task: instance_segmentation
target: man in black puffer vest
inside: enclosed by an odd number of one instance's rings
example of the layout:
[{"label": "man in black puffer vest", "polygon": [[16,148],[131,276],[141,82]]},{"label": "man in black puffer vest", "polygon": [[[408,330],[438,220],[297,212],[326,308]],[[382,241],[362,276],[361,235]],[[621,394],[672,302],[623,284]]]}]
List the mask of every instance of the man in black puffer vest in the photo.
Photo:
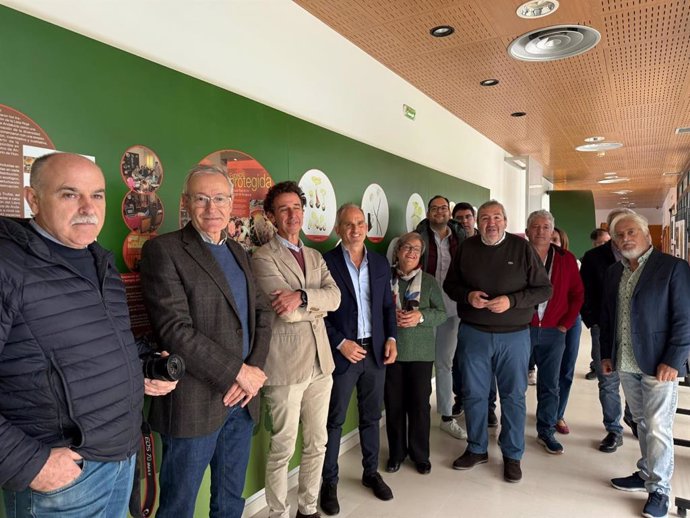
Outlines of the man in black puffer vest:
[{"label": "man in black puffer vest", "polygon": [[150,395],[162,395],[175,388],[175,383],[145,380],[130,325],[124,287],[110,253],[94,242],[102,227],[105,210],[105,180],[100,169],[88,159],[74,154],[54,153],[35,160],[24,196],[36,218],[29,220],[0,219],[0,465],[0,480],[9,517],[80,517],[125,518],[132,484],[136,450],[139,446],[144,389]]}]

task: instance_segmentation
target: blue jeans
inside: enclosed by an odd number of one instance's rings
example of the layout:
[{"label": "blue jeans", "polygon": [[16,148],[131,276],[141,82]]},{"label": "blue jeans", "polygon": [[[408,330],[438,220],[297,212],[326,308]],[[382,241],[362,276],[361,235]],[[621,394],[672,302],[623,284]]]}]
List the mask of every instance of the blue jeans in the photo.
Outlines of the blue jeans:
[{"label": "blue jeans", "polygon": [[621,416],[620,380],[618,371],[614,371],[609,375],[603,375],[601,368],[601,358],[599,336],[600,338],[600,330],[598,325],[593,325],[590,330],[592,343],[592,354],[594,361],[594,368],[596,372],[598,380],[599,398],[602,409],[603,417],[603,423],[607,432],[612,432],[620,435],[624,431],[620,423]]},{"label": "blue jeans", "polygon": [[160,492],[159,508],[156,514],[156,518],[193,518],[197,494],[207,467],[211,466],[211,496],[209,516],[215,518],[240,518],[244,509],[244,500],[242,496],[250,450],[253,422],[247,409],[236,405],[229,409],[225,424],[216,431],[207,435],[189,438],[179,438],[161,434],[163,453],[159,476]]},{"label": "blue jeans", "polygon": [[539,436],[550,436],[554,434],[559,402],[559,386],[560,368],[564,350],[566,333],[562,332],[557,328],[530,327],[531,347],[539,373],[537,380],[537,431]]},{"label": "blue jeans", "polygon": [[128,505],[132,487],[136,455],[132,456],[124,461],[104,462],[86,460],[82,461],[82,472],[75,480],[66,486],[50,492],[41,492],[28,489],[20,492],[4,491],[4,499],[8,518],[124,518],[128,516]]},{"label": "blue jeans", "polygon": [[[453,391],[456,395],[459,401],[462,402],[462,376],[460,367],[459,353],[457,347],[453,360],[452,377]],[[491,383],[489,395],[488,406],[489,411],[496,411],[497,387],[495,376]],[[455,340],[459,342],[459,327],[458,329],[458,335]]]},{"label": "blue jeans", "polygon": [[578,355],[582,325],[581,318],[579,314],[574,324],[567,332],[565,338],[565,348],[560,368],[559,389],[559,400],[557,416],[558,420],[563,419],[568,401],[574,375],[576,361]]},{"label": "blue jeans", "polygon": [[530,353],[530,337],[528,329],[507,333],[496,333],[484,332],[461,322],[459,333],[460,364],[463,381],[462,387],[468,436],[468,450],[473,453],[484,454],[488,449],[488,431],[487,426],[488,404],[491,380],[496,377],[501,405],[501,428],[499,439],[503,456],[520,461],[524,452],[524,433],[526,414],[525,395],[527,388],[527,366]]},{"label": "blue jeans", "polygon": [[453,378],[452,374],[453,362],[455,356],[457,344],[457,336],[459,321],[459,317],[455,316],[451,316],[442,324],[436,328],[435,355],[435,368],[437,412],[444,416],[451,416],[454,401],[453,394]]},{"label": "blue jeans", "polygon": [[659,490],[666,495],[670,494],[671,488],[670,483],[674,468],[673,423],[677,405],[678,391],[678,382],[658,382],[655,377],[644,374],[636,374],[620,371],[620,379],[633,419],[637,423],[638,437],[642,457],[636,462],[649,494]]}]

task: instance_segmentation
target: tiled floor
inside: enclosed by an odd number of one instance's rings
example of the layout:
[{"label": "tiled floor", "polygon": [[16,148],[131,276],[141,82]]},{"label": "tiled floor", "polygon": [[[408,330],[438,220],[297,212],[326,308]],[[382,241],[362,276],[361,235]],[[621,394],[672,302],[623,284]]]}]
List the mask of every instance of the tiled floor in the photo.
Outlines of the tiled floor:
[{"label": "tiled floor", "polygon": [[[536,443],[535,422],[536,395],[534,386],[528,388],[528,414],[526,434],[526,452],[522,463],[524,480],[516,485],[503,482],[501,453],[496,443],[496,429],[491,432],[488,464],[480,465],[469,471],[456,471],[451,468],[452,461],[465,450],[466,443],[452,438],[438,429],[438,417],[435,413],[435,397],[432,398],[431,460],[433,467],[431,475],[419,475],[411,464],[405,464],[397,474],[385,474],[383,468],[388,454],[384,428],[381,432],[381,464],[383,477],[395,492],[394,500],[387,502],[378,501],[361,483],[361,457],[358,445],[340,458],[339,498],[341,506],[340,518],[409,518],[434,517],[461,518],[471,517],[494,518],[588,517],[615,518],[639,516],[647,494],[621,492],[610,487],[609,478],[616,476],[625,476],[635,471],[635,463],[639,455],[639,448],[629,429],[625,428],[624,445],[616,453],[607,454],[597,451],[597,445],[604,435],[596,382],[583,379],[589,360],[589,333],[584,329],[575,380],[566,416],[571,432],[568,436],[558,436],[565,448],[565,455],[549,455]],[[676,447],[673,495],[690,499],[690,449]],[[675,426],[676,436],[690,439],[690,416],[677,416]],[[690,408],[690,388],[680,387],[679,407]],[[294,489],[291,493],[292,516],[296,513]],[[265,509],[254,517],[263,518],[268,515]],[[671,507],[670,516],[675,516],[675,507]]]}]

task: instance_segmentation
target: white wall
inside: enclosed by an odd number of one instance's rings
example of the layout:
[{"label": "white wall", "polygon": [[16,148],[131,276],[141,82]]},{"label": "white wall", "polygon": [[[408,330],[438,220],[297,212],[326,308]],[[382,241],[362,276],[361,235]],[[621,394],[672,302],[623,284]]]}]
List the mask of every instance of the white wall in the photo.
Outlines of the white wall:
[{"label": "white wall", "polygon": [[[647,219],[650,225],[662,225],[663,221],[663,214],[662,209],[650,208],[633,208],[633,210]],[[596,209],[595,213],[596,217],[596,226],[599,227],[606,219],[611,209]]]},{"label": "white wall", "polygon": [[[371,145],[490,189],[491,196],[504,202],[513,223],[525,206],[524,177],[505,170],[504,151],[289,0],[91,0],[0,0],[6,5],[209,82]],[[417,110],[417,120],[411,121],[402,116],[402,104],[408,104]]]}]

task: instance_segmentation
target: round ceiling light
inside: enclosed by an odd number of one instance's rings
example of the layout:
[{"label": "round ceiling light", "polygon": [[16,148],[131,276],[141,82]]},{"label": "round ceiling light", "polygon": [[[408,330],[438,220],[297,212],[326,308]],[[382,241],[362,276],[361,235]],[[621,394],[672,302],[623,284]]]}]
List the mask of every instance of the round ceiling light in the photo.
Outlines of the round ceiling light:
[{"label": "round ceiling light", "polygon": [[430,34],[435,37],[440,38],[449,36],[455,32],[454,27],[447,25],[440,25],[430,29]]},{"label": "round ceiling light", "polygon": [[596,30],[590,27],[577,25],[558,25],[550,27],[534,30],[520,36],[511,42],[508,48],[509,54],[515,59],[534,62],[559,60],[579,55],[589,50],[598,44],[602,35]]},{"label": "round ceiling light", "polygon": [[559,6],[559,2],[556,0],[534,0],[523,3],[516,11],[517,15],[522,18],[531,19],[544,17],[553,13]]},{"label": "round ceiling light", "polygon": [[618,142],[597,142],[599,143],[594,143],[577,146],[575,149],[581,152],[594,152],[598,153],[603,152],[614,150],[623,147],[623,144]]},{"label": "round ceiling light", "polygon": [[487,79],[480,81],[480,85],[483,86],[494,86],[498,84],[500,80],[492,78],[491,79]]}]

